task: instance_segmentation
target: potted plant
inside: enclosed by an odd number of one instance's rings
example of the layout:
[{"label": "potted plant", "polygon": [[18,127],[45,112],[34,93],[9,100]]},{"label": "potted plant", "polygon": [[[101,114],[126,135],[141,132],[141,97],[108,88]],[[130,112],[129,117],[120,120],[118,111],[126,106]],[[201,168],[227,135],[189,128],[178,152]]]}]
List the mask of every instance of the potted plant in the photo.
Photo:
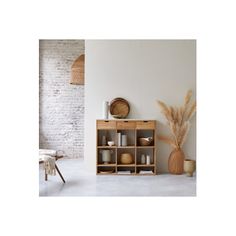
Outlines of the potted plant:
[{"label": "potted plant", "polygon": [[159,140],[163,141],[167,143],[172,146],[173,150],[169,156],[168,165],[169,172],[173,174],[183,174],[184,161],[185,157],[184,153],[182,149],[183,145],[185,142],[189,131],[190,125],[190,120],[195,113],[196,109],[196,101],[192,102],[191,101],[192,96],[192,92],[193,91],[189,90],[186,95],[184,101],[184,105],[179,107],[175,107],[166,105],[163,101],[157,101],[160,107],[161,111],[167,119],[167,124],[171,132],[171,136],[158,136]]}]

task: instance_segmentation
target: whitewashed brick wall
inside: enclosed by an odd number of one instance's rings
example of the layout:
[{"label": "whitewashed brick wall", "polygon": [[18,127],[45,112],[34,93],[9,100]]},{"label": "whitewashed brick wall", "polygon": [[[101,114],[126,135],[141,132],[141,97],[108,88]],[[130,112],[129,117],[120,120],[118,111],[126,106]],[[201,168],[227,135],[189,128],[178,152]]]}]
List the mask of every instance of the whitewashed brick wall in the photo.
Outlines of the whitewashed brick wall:
[{"label": "whitewashed brick wall", "polygon": [[84,53],[84,40],[39,40],[39,102],[39,147],[44,148],[64,150],[68,158],[83,158],[84,136],[84,86],[80,85],[72,85],[69,83],[71,74],[71,66],[74,60],[79,56]]}]

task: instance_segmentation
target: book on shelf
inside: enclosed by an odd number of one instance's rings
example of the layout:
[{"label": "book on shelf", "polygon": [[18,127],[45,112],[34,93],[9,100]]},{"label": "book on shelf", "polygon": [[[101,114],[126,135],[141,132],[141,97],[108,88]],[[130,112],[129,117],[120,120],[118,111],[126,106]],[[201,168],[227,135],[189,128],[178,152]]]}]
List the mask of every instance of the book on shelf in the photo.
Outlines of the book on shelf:
[{"label": "book on shelf", "polygon": [[117,174],[131,174],[131,171],[127,170],[129,171],[118,171]]},{"label": "book on shelf", "polygon": [[151,170],[140,170],[139,174],[153,174],[153,171]]}]

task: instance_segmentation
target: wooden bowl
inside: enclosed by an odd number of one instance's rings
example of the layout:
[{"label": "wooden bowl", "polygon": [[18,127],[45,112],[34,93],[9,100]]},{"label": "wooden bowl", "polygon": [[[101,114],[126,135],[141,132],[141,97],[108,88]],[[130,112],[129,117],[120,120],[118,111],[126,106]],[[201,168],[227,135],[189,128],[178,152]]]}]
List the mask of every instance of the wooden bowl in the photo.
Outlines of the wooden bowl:
[{"label": "wooden bowl", "polygon": [[133,156],[129,153],[122,153],[120,157],[120,163],[123,164],[132,164],[133,162]]},{"label": "wooden bowl", "polygon": [[153,142],[153,137],[149,137],[145,138],[141,138],[137,139],[139,140],[139,145],[142,146],[148,146],[152,144]]}]

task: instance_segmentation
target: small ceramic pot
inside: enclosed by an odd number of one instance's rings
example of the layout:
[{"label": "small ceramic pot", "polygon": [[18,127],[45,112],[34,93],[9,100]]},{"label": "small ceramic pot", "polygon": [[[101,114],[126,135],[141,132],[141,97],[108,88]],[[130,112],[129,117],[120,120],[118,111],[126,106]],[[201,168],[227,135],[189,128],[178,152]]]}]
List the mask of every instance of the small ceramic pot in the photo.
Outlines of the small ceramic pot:
[{"label": "small ceramic pot", "polygon": [[108,145],[111,146],[115,145],[114,144],[114,141],[108,141]]},{"label": "small ceramic pot", "polygon": [[194,172],[195,172],[196,168],[196,162],[195,160],[185,159],[184,162],[184,172],[186,172],[188,177],[192,177]]},{"label": "small ceramic pot", "polygon": [[146,158],[145,154],[142,154],[141,157],[141,164],[146,164]]}]

